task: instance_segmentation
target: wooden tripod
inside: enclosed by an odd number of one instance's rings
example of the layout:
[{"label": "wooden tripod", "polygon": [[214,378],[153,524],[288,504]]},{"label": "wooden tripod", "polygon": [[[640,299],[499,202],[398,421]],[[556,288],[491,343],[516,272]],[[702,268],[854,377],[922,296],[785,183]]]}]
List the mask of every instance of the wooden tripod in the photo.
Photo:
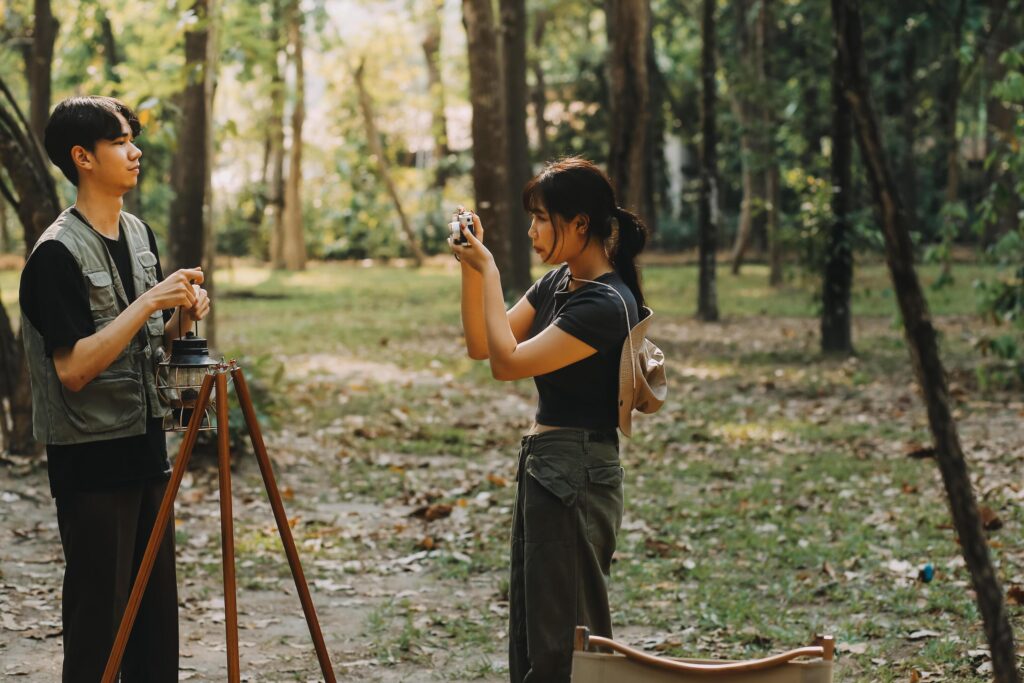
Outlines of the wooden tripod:
[{"label": "wooden tripod", "polygon": [[306,620],[324,679],[328,683],[335,683],[335,677],[268,455],[257,420],[248,388],[240,367],[233,361],[212,367],[211,372],[204,378],[165,493],[102,677],[102,683],[116,683],[125,648],[141,602],[167,524],[213,390],[215,385],[218,443],[219,482],[228,679],[229,683],[239,683],[240,677],[229,445],[227,374],[231,376],[244,417]]}]

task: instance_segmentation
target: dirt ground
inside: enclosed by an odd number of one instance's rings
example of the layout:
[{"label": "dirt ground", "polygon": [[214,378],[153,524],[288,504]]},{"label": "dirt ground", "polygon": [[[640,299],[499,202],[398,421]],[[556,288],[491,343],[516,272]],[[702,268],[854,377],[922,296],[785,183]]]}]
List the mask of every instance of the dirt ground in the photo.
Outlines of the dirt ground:
[{"label": "dirt ground", "polygon": [[[507,680],[503,554],[512,493],[512,439],[530,420],[532,397],[529,391],[479,390],[439,368],[404,373],[393,366],[323,353],[287,359],[286,385],[310,387],[308,401],[296,401],[287,424],[265,432],[332,660],[340,681],[498,681]],[[12,681],[56,681],[61,667],[60,593],[63,563],[45,469],[40,462],[9,456],[0,468],[0,678]],[[235,458],[233,478],[242,678],[247,681],[317,681],[321,677],[253,457],[241,452]],[[221,582],[218,499],[214,459],[197,455],[185,478],[176,506],[180,606],[181,680],[214,681],[225,679],[224,615]],[[659,331],[664,346],[675,353],[674,378],[688,387],[691,400],[716,381],[736,381],[738,401],[780,379],[727,377],[729,369],[699,359],[722,354],[730,344],[744,344],[747,352],[813,354],[816,320],[750,319],[704,328],[667,320]],[[470,399],[453,428],[472,426],[478,458],[463,459],[453,454],[365,446],[411,438],[451,416],[417,412],[415,392],[428,394],[433,406],[445,406],[453,395]],[[1024,459],[1023,404],[978,401],[964,427],[964,443],[993,442],[1008,456],[992,467],[1019,466]],[[892,401],[868,393],[833,399],[811,391],[789,397],[786,409],[814,415],[824,423],[840,414],[853,421],[845,401],[868,414],[906,404],[915,391],[905,368],[891,377]],[[671,637],[652,623],[635,622],[617,632],[623,640],[657,648]],[[393,398],[378,415],[354,406],[359,395],[384,392]],[[888,320],[858,321],[858,336],[897,336]],[[348,414],[325,423],[318,421],[325,400],[350,401]],[[699,430],[673,454],[706,446]],[[645,521],[626,519],[624,535],[644,534]],[[988,477],[1003,484],[1014,477],[1011,471],[995,470]],[[948,321],[945,332],[956,335],[969,321]],[[499,416],[492,429],[474,416],[485,413]],[[671,426],[676,417],[661,414],[661,426]]]}]

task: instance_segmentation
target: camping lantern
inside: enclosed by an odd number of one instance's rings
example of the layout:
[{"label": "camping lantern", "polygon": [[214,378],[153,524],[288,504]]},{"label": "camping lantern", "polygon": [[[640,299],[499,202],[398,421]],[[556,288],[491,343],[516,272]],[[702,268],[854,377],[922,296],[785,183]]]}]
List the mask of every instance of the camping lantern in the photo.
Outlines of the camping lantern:
[{"label": "camping lantern", "polygon": [[[198,336],[195,332],[189,331],[186,335],[172,341],[171,355],[157,366],[157,388],[161,403],[171,409],[171,414],[164,419],[164,430],[175,432],[186,431],[199,395],[199,391],[205,377],[215,371],[222,363],[212,357],[206,339]],[[200,429],[211,430],[216,428],[211,418],[216,406],[216,397],[211,395],[209,403],[206,407]]]}]

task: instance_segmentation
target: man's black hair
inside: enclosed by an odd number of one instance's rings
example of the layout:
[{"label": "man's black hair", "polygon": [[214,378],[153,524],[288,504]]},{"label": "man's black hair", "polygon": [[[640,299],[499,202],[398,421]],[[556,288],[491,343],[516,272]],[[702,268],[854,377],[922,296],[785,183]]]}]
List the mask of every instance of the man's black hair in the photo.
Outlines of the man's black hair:
[{"label": "man's black hair", "polygon": [[93,152],[98,140],[114,140],[125,134],[117,117],[119,113],[127,122],[134,138],[142,132],[138,118],[131,108],[119,100],[104,96],[82,96],[65,99],[54,108],[45,130],[44,145],[50,159],[77,188],[79,180],[77,168],[71,157],[72,147],[79,146]]}]

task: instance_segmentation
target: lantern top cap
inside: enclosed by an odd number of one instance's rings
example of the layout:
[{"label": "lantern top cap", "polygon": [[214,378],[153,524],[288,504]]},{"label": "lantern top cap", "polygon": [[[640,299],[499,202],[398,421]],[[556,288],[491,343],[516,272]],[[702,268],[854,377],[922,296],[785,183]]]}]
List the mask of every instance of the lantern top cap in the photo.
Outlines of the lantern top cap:
[{"label": "lantern top cap", "polygon": [[191,330],[183,337],[173,340],[168,365],[178,367],[197,367],[218,365],[219,361],[212,357],[206,339],[195,335]]}]

